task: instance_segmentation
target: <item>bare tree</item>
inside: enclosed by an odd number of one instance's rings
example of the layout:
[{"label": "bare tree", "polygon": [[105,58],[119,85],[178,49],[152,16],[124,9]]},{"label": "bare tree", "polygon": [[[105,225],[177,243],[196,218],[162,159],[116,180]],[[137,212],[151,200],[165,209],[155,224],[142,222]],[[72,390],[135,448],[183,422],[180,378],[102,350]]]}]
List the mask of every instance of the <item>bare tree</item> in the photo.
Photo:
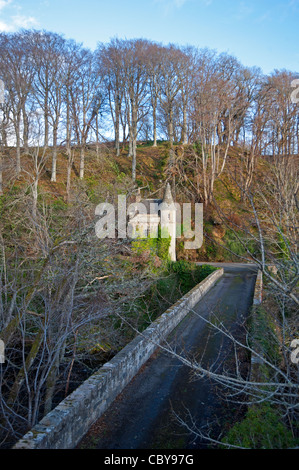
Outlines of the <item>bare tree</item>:
[{"label": "bare tree", "polygon": [[163,46],[153,43],[149,45],[149,52],[148,50],[149,59],[147,67],[148,67],[149,84],[150,94],[150,99],[152,111],[153,131],[153,146],[156,147],[157,145],[157,114],[158,108],[159,98],[161,94],[161,88],[160,83],[163,64]]},{"label": "bare tree", "polygon": [[148,50],[149,42],[142,40],[133,40],[131,41],[127,41],[124,50],[124,66],[125,88],[125,92],[127,96],[127,101],[129,105],[129,129],[130,147],[131,151],[129,155],[132,159],[132,178],[134,182],[136,178],[136,161],[137,157],[136,152],[137,145],[138,127],[141,121],[147,113],[148,81],[147,64]]},{"label": "bare tree", "polygon": [[44,147],[47,148],[50,142],[50,125],[52,128],[52,138],[51,140],[53,149],[52,164],[51,181],[56,182],[58,128],[62,110],[62,92],[65,80],[65,54],[66,42],[60,35],[43,31],[32,33],[32,45],[34,52],[35,76],[34,85],[35,83],[35,98],[39,107],[43,110],[44,116]]},{"label": "bare tree", "polygon": [[184,55],[181,50],[173,45],[164,48],[162,57],[163,65],[161,76],[161,88],[160,105],[165,116],[167,127],[167,134],[170,145],[170,158],[169,162],[171,168],[175,161],[173,149],[174,139],[174,111],[176,100],[181,90],[182,83],[181,82],[182,70],[184,66]]},{"label": "bare tree", "polygon": [[98,68],[104,76],[105,85],[107,90],[110,109],[114,128],[115,138],[115,145],[116,155],[119,156],[120,152],[120,131],[121,109],[124,95],[123,74],[122,43],[119,39],[114,39],[106,46],[99,44],[96,52],[98,64]]},{"label": "bare tree", "polygon": [[15,132],[16,156],[16,172],[19,177],[21,170],[21,148],[22,144],[21,131],[23,122],[24,133],[26,140],[25,145],[28,146],[27,137],[27,124],[26,102],[32,90],[34,76],[33,57],[33,51],[31,45],[30,32],[25,31],[11,34],[1,34],[0,39],[0,50],[1,76],[9,96],[12,120]]},{"label": "bare tree", "polygon": [[75,132],[80,150],[80,179],[83,179],[85,167],[85,152],[87,140],[93,123],[102,104],[101,94],[99,95],[98,90],[101,78],[96,69],[94,56],[88,49],[82,49],[78,51],[77,60],[77,68],[73,85],[70,89],[71,108],[72,118],[74,125]]}]

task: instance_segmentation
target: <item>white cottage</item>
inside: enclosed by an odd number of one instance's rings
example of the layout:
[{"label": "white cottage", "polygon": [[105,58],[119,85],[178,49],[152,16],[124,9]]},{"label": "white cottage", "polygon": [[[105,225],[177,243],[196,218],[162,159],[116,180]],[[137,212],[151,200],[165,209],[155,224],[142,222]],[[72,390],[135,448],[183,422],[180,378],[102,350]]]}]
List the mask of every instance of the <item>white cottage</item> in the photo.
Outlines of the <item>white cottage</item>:
[{"label": "white cottage", "polygon": [[169,251],[171,261],[176,261],[176,207],[172,195],[170,186],[168,182],[163,199],[148,199],[142,200],[139,192],[135,203],[130,206],[129,213],[129,218],[128,229],[131,238],[149,238],[147,237],[158,238],[158,231],[160,226],[162,235],[167,233],[171,236],[171,241]]}]

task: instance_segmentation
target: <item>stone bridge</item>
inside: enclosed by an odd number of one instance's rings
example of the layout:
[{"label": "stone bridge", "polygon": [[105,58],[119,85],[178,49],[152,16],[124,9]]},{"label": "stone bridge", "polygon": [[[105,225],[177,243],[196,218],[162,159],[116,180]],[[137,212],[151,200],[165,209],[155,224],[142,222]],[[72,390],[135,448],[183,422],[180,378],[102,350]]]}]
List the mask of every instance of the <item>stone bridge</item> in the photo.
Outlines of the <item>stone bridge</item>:
[{"label": "stone bridge", "polygon": [[[207,321],[212,316],[221,320],[222,325],[233,332],[237,332],[246,319],[253,303],[259,302],[260,291],[255,291],[255,286],[260,287],[260,282],[256,284],[257,272],[255,266],[247,264],[221,264],[218,269],[176,303],[110,361],[64,400],[14,446],[15,449],[64,449],[77,447],[111,449],[166,448],[191,448],[200,444],[185,437],[168,437],[181,435],[183,430],[173,423],[173,415],[182,416],[187,410],[199,427],[215,419],[221,419],[222,411],[221,398],[207,378],[194,379],[191,368],[183,364],[181,358],[188,357],[201,358],[205,366],[212,366],[216,372],[220,370],[225,360],[232,352],[227,340],[221,334],[215,335]],[[171,354],[158,346],[171,344],[179,356]]]}]

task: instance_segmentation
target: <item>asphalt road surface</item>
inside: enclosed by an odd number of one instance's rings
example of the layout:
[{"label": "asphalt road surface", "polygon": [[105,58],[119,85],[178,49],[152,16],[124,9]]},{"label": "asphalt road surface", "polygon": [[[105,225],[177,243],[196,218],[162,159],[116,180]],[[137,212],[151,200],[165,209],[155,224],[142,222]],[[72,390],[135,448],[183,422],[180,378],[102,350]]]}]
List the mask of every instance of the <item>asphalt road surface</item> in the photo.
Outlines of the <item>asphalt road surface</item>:
[{"label": "asphalt road surface", "polygon": [[[195,425],[205,432],[210,431],[216,436],[226,428],[227,424],[238,417],[240,407],[226,400],[226,391],[207,378],[198,378],[191,369],[169,354],[159,350],[152,356],[100,419],[94,424],[78,446],[79,448],[114,449],[183,449],[206,448],[207,442],[187,431],[178,421],[177,415],[190,425]],[[224,275],[186,317],[170,336],[168,340],[184,357],[193,358],[214,372],[228,371],[233,374],[235,370],[235,351],[231,342],[207,323],[203,318],[220,322],[240,339],[244,334],[244,325],[252,304],[255,282],[257,271],[253,266],[238,264],[221,264],[225,271]],[[248,358],[244,352],[239,351],[245,375],[248,371]]]}]

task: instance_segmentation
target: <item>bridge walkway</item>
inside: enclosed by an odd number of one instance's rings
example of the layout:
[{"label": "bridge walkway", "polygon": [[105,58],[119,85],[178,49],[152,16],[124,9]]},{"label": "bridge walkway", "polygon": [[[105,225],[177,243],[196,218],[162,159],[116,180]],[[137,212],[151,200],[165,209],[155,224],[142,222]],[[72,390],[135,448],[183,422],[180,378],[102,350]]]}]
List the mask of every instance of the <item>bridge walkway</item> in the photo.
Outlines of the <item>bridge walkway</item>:
[{"label": "bridge walkway", "polygon": [[[204,448],[207,444],[187,433],[175,418],[175,414],[191,423],[190,418],[202,429],[211,427],[216,431],[224,426],[229,414],[236,418],[235,404],[224,405],[225,391],[206,378],[195,377],[193,371],[168,353],[159,350],[152,356],[100,419],[94,424],[77,448],[118,449],[181,449]],[[244,324],[252,303],[257,270],[251,265],[224,265],[224,275],[186,317],[169,337],[168,341],[178,352],[187,357],[194,357],[206,367],[212,367],[213,372],[220,372],[224,368],[233,372],[235,368],[234,363],[235,352],[232,343],[222,335],[218,333],[201,318],[220,319],[223,325],[240,338],[244,335]],[[249,361],[243,351],[241,358],[244,375],[248,372]]]}]

